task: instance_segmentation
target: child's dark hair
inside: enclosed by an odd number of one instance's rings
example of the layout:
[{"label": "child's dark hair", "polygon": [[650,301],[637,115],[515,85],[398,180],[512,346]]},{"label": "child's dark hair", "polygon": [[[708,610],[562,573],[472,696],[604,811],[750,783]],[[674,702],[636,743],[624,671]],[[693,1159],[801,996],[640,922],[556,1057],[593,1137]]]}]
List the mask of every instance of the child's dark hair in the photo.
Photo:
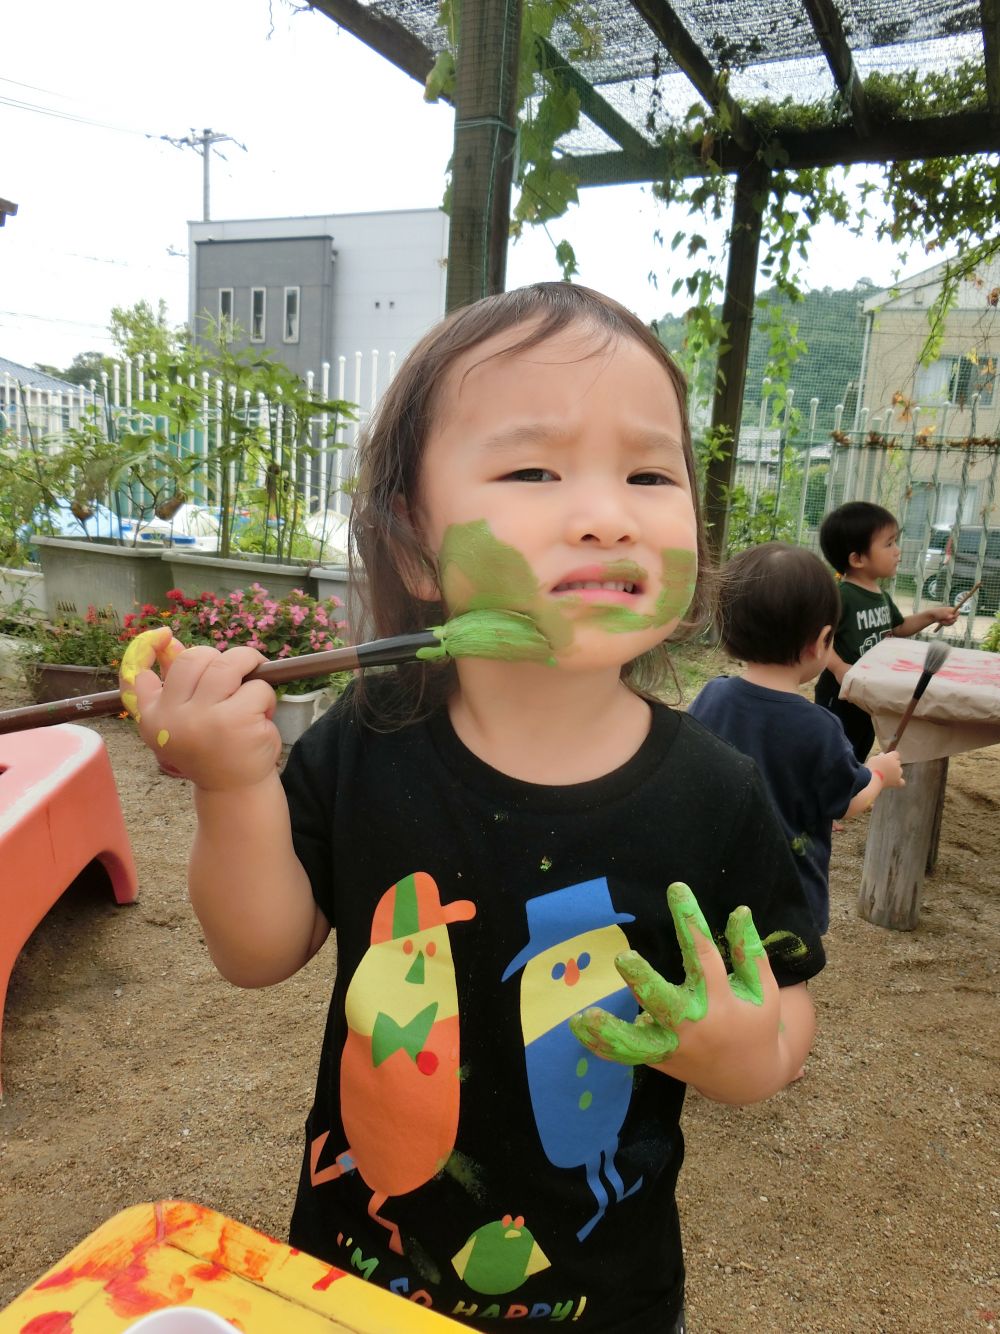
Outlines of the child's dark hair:
[{"label": "child's dark hair", "polygon": [[[699,507],[684,376],[651,330],[621,304],[586,287],[560,282],[545,282],[488,297],[451,314],[428,333],[407,356],[381,400],[359,447],[358,480],[350,522],[352,575],[364,601],[366,626],[352,626],[356,641],[370,632],[379,638],[403,634],[444,622],[447,614],[442,605],[419,599],[409,590],[419,576],[430,572],[438,583],[436,555],[425,548],[411,518],[418,510],[421,463],[447,374],[462,355],[509,329],[522,328],[523,335],[497,355],[510,356],[545,342],[576,322],[591,326],[602,338],[600,349],[620,338],[634,339],[660,360],[678,395],[682,424],[682,443],[697,521],[698,582],[684,628],[703,625],[708,613],[706,589],[707,552]],[[396,676],[406,687],[409,714],[441,698],[452,675],[447,665],[419,663],[399,670]],[[661,645],[625,668],[622,675],[638,688],[658,684],[666,671],[666,648]]]},{"label": "child's dark hair", "polygon": [[836,572],[843,575],[848,572],[851,554],[867,554],[876,533],[891,526],[898,526],[896,517],[886,509],[876,504],[864,501],[852,501],[842,505],[828,514],[821,525],[819,536],[821,548],[826,559]]},{"label": "child's dark hair", "polygon": [[809,645],[814,643],[825,626],[836,627],[841,613],[840,597],[835,581],[821,559],[814,552],[779,542],[771,542],[742,551],[728,562],[718,578],[718,617],[722,644],[730,655],[745,662],[778,665],[795,665]]}]

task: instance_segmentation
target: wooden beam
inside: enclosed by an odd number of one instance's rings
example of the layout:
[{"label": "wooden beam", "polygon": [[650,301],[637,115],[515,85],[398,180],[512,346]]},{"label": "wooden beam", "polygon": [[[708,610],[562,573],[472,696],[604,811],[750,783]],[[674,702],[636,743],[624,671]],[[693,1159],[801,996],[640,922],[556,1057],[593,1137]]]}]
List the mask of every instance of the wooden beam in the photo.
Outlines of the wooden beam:
[{"label": "wooden beam", "polygon": [[363,6],[356,0],[309,0],[309,7],[324,14],[415,80],[424,84],[435,60],[435,54],[403,25],[393,18],[373,8]]},{"label": "wooden beam", "polygon": [[770,172],[762,163],[755,161],[738,172],[729,241],[727,273],[721,319],[725,329],[725,350],[719,353],[712,416],[713,432],[725,432],[728,443],[726,452],[709,460],[705,480],[705,516],[709,549],[716,563],[721,564],[725,548],[730,495],[737,456],[764,207],[769,189]]},{"label": "wooden beam", "polygon": [[1000,119],[1000,0],[980,0],[981,21],[984,49],[985,78],[989,109],[994,118]]},{"label": "wooden beam", "polygon": [[511,191],[517,138],[516,119],[521,0],[477,0],[462,7],[458,37],[455,98],[455,123],[446,296],[446,309],[450,311],[504,289],[510,220]]},{"label": "wooden beam", "polygon": [[758,145],[757,135],[752,123],[726,89],[725,82],[715,70],[667,0],[631,0],[633,6],[701,95],[713,109],[722,109],[727,113],[730,123],[730,134],[737,144],[748,151]]},{"label": "wooden beam", "polygon": [[843,100],[849,108],[854,128],[859,136],[866,137],[871,133],[871,121],[863,84],[854,62],[840,16],[831,0],[801,0],[804,6]]},{"label": "wooden beam", "polygon": [[[990,112],[969,112],[908,122],[894,122],[879,127],[868,139],[860,139],[850,127],[784,133],[780,141],[785,156],[775,165],[796,170],[810,167],[889,162],[1000,152],[1000,131]],[[563,161],[582,186],[591,186],[646,182],[661,179],[666,169],[664,152],[654,148],[641,155],[612,152],[564,156]],[[723,140],[713,150],[713,158],[726,173],[735,173],[748,164],[755,155]],[[675,173],[689,178],[706,175],[709,171],[694,145],[687,167],[671,163]]]},{"label": "wooden beam", "polygon": [[650,149],[651,144],[627,119],[605,100],[553,44],[543,37],[537,37],[536,42],[539,47],[542,67],[551,72],[565,88],[574,90],[579,98],[581,110],[593,124],[603,131],[627,153],[641,154]]}]

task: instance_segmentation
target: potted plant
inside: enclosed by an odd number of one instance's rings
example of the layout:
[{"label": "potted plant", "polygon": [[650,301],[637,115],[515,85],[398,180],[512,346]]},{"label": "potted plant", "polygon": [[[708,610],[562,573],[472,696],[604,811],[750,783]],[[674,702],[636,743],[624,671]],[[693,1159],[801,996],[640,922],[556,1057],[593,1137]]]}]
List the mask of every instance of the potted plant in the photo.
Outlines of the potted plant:
[{"label": "potted plant", "polygon": [[117,670],[123,649],[121,624],[113,608],[97,608],[90,604],[83,617],[64,617],[51,620],[36,620],[23,638],[22,666],[23,672],[34,699],[40,703],[113,689],[117,686]]},{"label": "potted plant", "polygon": [[[268,351],[251,348],[235,349],[232,341],[238,331],[228,323],[209,329],[209,361],[215,385],[207,463],[210,475],[216,479],[209,500],[219,517],[218,551],[173,550],[164,554],[174,583],[210,587],[223,594],[244,588],[254,576],[264,582],[273,595],[311,587],[310,571],[322,555],[322,544],[308,530],[302,487],[316,453],[332,444],[344,421],[354,419],[354,406],[344,401],[323,399]],[[203,405],[203,389],[192,386],[190,377],[178,376],[158,398],[156,407],[164,424],[145,441],[161,450],[167,445],[164,431],[176,433],[195,404]]]},{"label": "potted plant", "polygon": [[[168,590],[166,608],[146,607],[124,619],[118,648],[137,634],[156,625],[169,624],[175,637],[186,645],[208,644],[220,648],[246,644],[271,658],[281,659],[338,647],[344,642],[340,636],[345,627],[338,598],[319,600],[299,589],[276,596],[256,582],[247,589],[221,595],[207,591],[189,598],[179,589]],[[352,677],[347,671],[278,686],[278,704],[274,719],[285,744],[290,744],[330,705]]]},{"label": "potted plant", "polygon": [[46,606],[50,615],[78,615],[89,605],[113,607],[120,618],[138,603],[161,601],[171,580],[160,558],[164,543],[154,547],[139,541],[144,524],[174,512],[186,498],[182,487],[195,462],[192,457],[151,451],[144,435],[120,429],[121,424],[105,400],[85,407],[78,424],[46,439],[42,448],[32,439],[20,459],[8,460],[5,471],[23,484],[36,487],[34,509],[29,512],[29,544],[37,550],[45,582]]}]

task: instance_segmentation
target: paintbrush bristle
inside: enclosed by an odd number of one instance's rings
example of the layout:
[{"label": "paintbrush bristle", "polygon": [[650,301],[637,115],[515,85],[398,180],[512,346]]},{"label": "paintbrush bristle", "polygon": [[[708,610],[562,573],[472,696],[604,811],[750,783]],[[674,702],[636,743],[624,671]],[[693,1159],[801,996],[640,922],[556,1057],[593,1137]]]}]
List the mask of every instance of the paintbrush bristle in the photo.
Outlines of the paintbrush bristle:
[{"label": "paintbrush bristle", "polygon": [[486,609],[471,611],[454,616],[444,625],[433,630],[441,647],[420,650],[417,655],[421,659],[450,658],[475,658],[510,661],[554,662],[552,647],[532,618],[524,614],[499,610]]},{"label": "paintbrush bristle", "polygon": [[935,674],[942,666],[951,651],[950,644],[939,642],[930,642],[927,649],[923,668],[923,672],[929,675]]}]

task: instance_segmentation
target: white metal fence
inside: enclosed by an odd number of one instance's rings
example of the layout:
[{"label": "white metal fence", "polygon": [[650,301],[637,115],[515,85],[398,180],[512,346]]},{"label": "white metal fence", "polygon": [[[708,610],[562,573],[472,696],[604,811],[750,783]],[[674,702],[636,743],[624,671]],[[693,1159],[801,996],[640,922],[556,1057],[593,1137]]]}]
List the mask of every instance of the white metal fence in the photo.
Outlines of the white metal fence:
[{"label": "white metal fence", "polygon": [[[137,403],[156,403],[159,382],[141,358],[134,362],[117,363],[98,380],[67,390],[32,387],[5,373],[0,377],[0,439],[13,448],[34,445],[51,451],[90,418],[104,420],[106,430],[119,434],[157,428],[157,412],[139,412]],[[340,357],[305,376],[305,384],[311,396],[324,401],[339,400],[352,404],[355,420],[340,419],[334,435],[324,443],[331,424],[327,415],[318,415],[310,426],[309,437],[299,459],[286,460],[296,478],[307,510],[332,509],[345,514],[349,506],[349,484],[354,475],[357,441],[379,399],[395,372],[395,353],[381,359],[377,350]],[[192,463],[189,482],[193,500],[210,505],[219,492],[219,478],[210,460],[221,443],[222,402],[227,386],[205,373],[201,379],[202,410],[175,442],[176,456]],[[282,418],[283,403],[247,397],[234,407],[250,423]],[[137,505],[126,495],[122,500],[126,510],[135,518]],[[188,387],[199,388],[193,376]]]}]

